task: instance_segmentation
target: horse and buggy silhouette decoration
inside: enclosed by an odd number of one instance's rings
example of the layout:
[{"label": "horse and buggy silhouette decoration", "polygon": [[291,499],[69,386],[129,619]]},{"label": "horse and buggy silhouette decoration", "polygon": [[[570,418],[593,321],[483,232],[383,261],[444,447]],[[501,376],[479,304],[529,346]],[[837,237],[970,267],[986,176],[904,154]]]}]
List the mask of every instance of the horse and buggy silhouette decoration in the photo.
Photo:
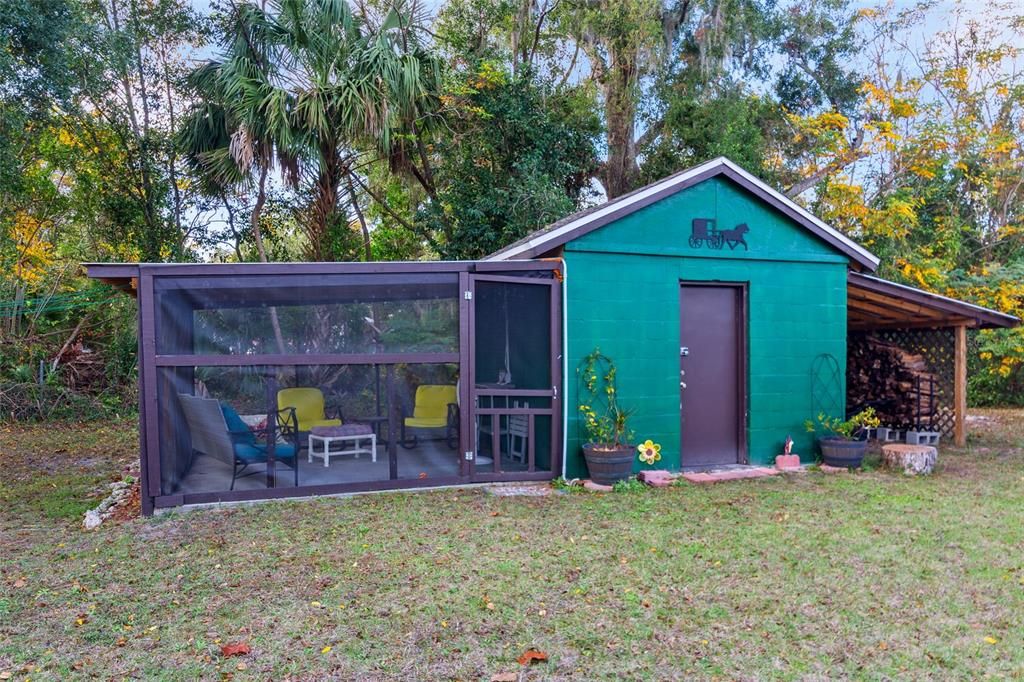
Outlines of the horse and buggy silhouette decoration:
[{"label": "horse and buggy silhouette decoration", "polygon": [[746,223],[742,223],[731,229],[719,230],[715,219],[705,218],[695,218],[692,222],[692,231],[688,241],[689,245],[695,249],[706,245],[713,249],[721,249],[727,244],[732,251],[742,244],[744,250],[749,250],[744,235],[750,231]]}]

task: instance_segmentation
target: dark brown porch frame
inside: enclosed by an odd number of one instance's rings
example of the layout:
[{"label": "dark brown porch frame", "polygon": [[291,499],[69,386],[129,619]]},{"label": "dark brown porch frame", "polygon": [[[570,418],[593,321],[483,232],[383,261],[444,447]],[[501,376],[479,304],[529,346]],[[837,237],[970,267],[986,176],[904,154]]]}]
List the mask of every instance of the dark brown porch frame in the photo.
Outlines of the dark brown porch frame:
[{"label": "dark brown porch frame", "polygon": [[[155,280],[165,276],[203,276],[213,279],[257,275],[314,275],[450,273],[458,275],[459,291],[470,291],[475,272],[488,273],[481,279],[551,286],[551,367],[555,383],[551,392],[537,391],[552,398],[551,408],[531,410],[530,425],[538,413],[552,416],[552,471],[513,472],[514,480],[543,480],[552,478],[561,469],[559,396],[557,386],[561,379],[561,346],[560,283],[552,274],[562,266],[556,261],[510,261],[495,263],[461,262],[234,264],[85,264],[88,275],[139,297],[138,338],[139,367],[140,459],[143,486],[142,505],[144,515],[151,515],[154,509],[184,504],[238,501],[450,485],[475,481],[483,482],[509,480],[509,475],[496,472],[473,472],[472,463],[460,457],[460,475],[424,480],[396,479],[393,448],[389,447],[391,478],[383,481],[342,483],[300,487],[162,495],[160,475],[158,409],[156,374],[158,367],[222,366],[294,366],[324,364],[458,363],[469,376],[472,345],[471,302],[460,295],[459,352],[445,353],[211,355],[156,354]],[[462,444],[471,443],[474,418],[469,381],[462,381],[460,400],[470,411],[460,422],[460,438]],[[533,468],[533,449],[531,441],[529,467]],[[524,390],[515,395],[533,394]],[[522,272],[522,278],[510,275]]]},{"label": "dark brown porch frame", "polygon": [[[551,473],[560,472],[564,454],[561,449],[561,434],[563,426],[561,416],[561,398],[558,390],[562,376],[561,368],[562,324],[560,293],[563,289],[557,279],[528,279],[499,274],[510,270],[506,262],[482,264],[484,273],[472,276],[469,281],[472,300],[468,308],[468,326],[475,330],[476,281],[549,286],[549,309],[551,390],[476,388],[476,343],[469,343],[468,360],[471,381],[463,382],[468,384],[468,405],[472,406],[471,422],[468,426],[468,443],[474,439],[477,415],[490,416],[492,421],[491,447],[494,463],[494,471],[476,470],[476,458],[469,462],[468,475],[473,482],[484,482],[504,480],[500,469],[500,457],[495,454],[500,452],[500,429],[492,426],[503,416],[522,414],[528,416],[528,478],[523,478],[524,472],[517,472],[516,478],[531,480],[539,473],[535,471],[534,431],[536,416],[551,416]],[[477,408],[476,399],[484,397],[545,397],[551,400],[549,408]],[[547,260],[539,263],[560,265],[560,261]]]},{"label": "dark brown porch frame", "polygon": [[201,354],[189,355],[181,354],[152,356],[157,367],[220,366],[293,366],[339,364],[366,365],[382,365],[403,363],[434,364],[458,363],[461,355],[457,352],[445,353],[412,352],[406,353],[356,354],[294,354],[225,355]]},{"label": "dark brown porch frame", "polygon": [[954,334],[954,441],[957,446],[966,445],[967,375],[967,328],[993,328],[1017,326],[1021,321],[1016,317],[954,299],[860,273],[849,272],[847,292],[848,329],[852,331],[869,331],[891,329],[951,329]]}]

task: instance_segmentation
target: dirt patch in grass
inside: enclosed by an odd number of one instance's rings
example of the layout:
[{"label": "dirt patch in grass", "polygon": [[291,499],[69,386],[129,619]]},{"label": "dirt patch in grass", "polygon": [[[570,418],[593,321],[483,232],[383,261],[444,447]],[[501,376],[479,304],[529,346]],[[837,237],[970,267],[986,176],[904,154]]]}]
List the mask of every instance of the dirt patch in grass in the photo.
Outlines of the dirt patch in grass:
[{"label": "dirt patch in grass", "polygon": [[[112,524],[89,534],[62,519],[24,513],[2,538],[5,561],[0,563],[0,671],[34,679],[133,677],[167,679],[489,679],[497,673],[520,673],[523,679],[671,679],[942,678],[1011,677],[1024,667],[1024,454],[1013,438],[1024,412],[1015,412],[972,439],[967,449],[942,447],[936,475],[916,479],[878,469],[834,476],[812,473],[708,486],[683,486],[631,493],[554,495],[544,498],[500,498],[472,490],[401,493],[190,511]],[[550,660],[526,668],[515,660],[531,647],[547,653]],[[251,653],[224,659],[220,646],[244,641]],[[14,504],[25,511],[37,504],[18,491]],[[115,455],[105,471],[117,476],[122,463]]]},{"label": "dirt patch in grass", "polygon": [[0,426],[0,461],[8,481],[32,479],[42,474],[63,472],[68,469],[87,470],[100,469],[106,471],[133,463],[138,458],[138,439],[135,421],[119,422],[91,422],[87,423],[59,422],[32,424],[7,424]]},{"label": "dirt patch in grass", "polygon": [[80,521],[85,511],[99,502],[109,491],[104,484],[117,480],[137,467],[137,433],[134,422],[109,423],[105,422],[85,423],[55,422],[44,424],[15,425],[7,424],[0,427],[0,500],[6,512],[0,519],[0,527],[38,524],[42,520],[70,522]]}]

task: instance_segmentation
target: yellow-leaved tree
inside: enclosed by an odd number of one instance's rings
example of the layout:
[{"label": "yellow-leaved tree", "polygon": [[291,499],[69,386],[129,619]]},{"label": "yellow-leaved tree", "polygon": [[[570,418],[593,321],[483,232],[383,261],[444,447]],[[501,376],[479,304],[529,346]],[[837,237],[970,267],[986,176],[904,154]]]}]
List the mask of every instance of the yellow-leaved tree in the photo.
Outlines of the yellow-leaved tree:
[{"label": "yellow-leaved tree", "polygon": [[[1024,8],[997,2],[984,4],[961,2],[953,6],[924,3],[900,12],[892,4],[859,12],[858,23],[867,45],[862,57],[869,60],[857,111],[849,117],[833,111],[788,117],[792,135],[791,195],[810,206],[825,220],[870,247],[882,260],[881,274],[930,291],[959,297],[1018,316],[1024,314],[1024,73],[1019,69],[1024,52]],[[1024,394],[1024,329],[982,333],[979,354],[988,374],[1002,382],[1001,394]],[[925,25],[949,26],[922,43]]]}]

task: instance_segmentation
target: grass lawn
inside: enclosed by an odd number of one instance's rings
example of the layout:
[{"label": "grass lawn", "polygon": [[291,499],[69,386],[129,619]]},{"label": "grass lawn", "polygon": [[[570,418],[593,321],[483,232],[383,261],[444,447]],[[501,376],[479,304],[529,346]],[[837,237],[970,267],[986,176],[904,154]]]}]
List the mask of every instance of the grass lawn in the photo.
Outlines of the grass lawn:
[{"label": "grass lawn", "polygon": [[[817,472],[774,479],[610,494],[562,494],[544,498],[498,498],[470,489],[276,503],[175,513],[81,531],[81,513],[98,502],[97,487],[120,476],[134,456],[135,436],[132,425],[0,426],[0,679],[133,678],[160,679],[490,679],[499,673],[520,673],[522,679],[605,679],[877,677],[941,678],[1022,675],[1024,659],[1024,411],[978,411],[989,419],[974,425],[968,449],[942,448],[937,474],[917,480],[876,470],[829,476]],[[549,661],[522,668],[515,660],[530,646],[548,653]],[[246,642],[252,653],[240,658],[222,658],[220,644]]]}]

